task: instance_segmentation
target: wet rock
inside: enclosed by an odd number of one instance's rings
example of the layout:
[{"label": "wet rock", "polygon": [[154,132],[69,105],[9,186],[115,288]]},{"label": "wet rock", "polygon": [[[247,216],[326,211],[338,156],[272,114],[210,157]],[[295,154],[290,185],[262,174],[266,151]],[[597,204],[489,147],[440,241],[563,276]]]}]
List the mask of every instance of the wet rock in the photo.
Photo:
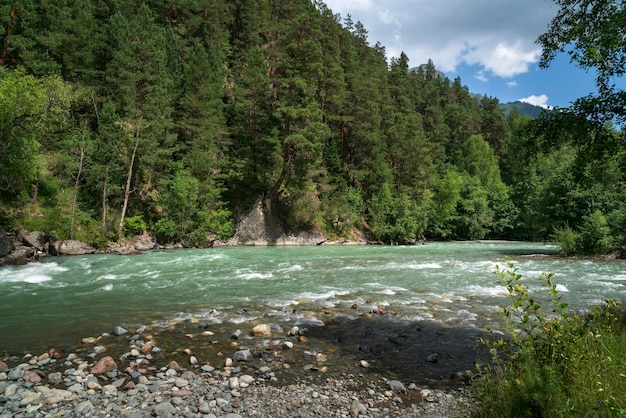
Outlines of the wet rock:
[{"label": "wet rock", "polygon": [[255,326],[252,330],[252,334],[256,337],[267,337],[271,336],[272,332],[271,331],[271,327],[267,324],[260,324]]},{"label": "wet rock", "polygon": [[252,355],[251,351],[246,349],[247,350],[242,350],[238,351],[233,354],[233,360],[236,361],[249,361],[252,359]]},{"label": "wet rock", "polygon": [[120,326],[115,326],[111,332],[112,335],[116,336],[120,336],[124,334],[128,333],[128,330]]},{"label": "wet rock", "polygon": [[432,363],[437,363],[439,359],[439,357],[438,353],[431,353],[426,359],[427,362]]},{"label": "wet rock", "polygon": [[8,369],[8,368],[7,364],[1,361],[0,362],[0,373],[3,373],[7,371]]},{"label": "wet rock", "polygon": [[97,376],[117,370],[118,366],[111,356],[106,356],[99,360],[96,364],[91,370],[92,374]]}]

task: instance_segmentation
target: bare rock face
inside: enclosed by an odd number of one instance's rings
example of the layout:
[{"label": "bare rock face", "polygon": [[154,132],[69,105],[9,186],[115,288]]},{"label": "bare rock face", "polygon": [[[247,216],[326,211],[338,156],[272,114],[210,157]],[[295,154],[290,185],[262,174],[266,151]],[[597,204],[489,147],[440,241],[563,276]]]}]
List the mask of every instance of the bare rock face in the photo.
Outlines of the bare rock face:
[{"label": "bare rock face", "polygon": [[133,240],[136,251],[144,251],[153,249],[156,247],[156,243],[155,239],[151,235],[144,231],[144,233],[140,235],[135,236]]},{"label": "bare rock face", "polygon": [[49,240],[45,233],[38,231],[29,232],[27,231],[20,231],[19,235],[23,243],[40,251],[44,250],[46,244]]},{"label": "bare rock face", "polygon": [[7,235],[5,231],[1,226],[0,229],[0,257],[2,257],[6,256],[11,253],[13,249],[13,245],[10,239]]},{"label": "bare rock face", "polygon": [[59,256],[63,255],[82,255],[95,253],[95,249],[87,244],[80,241],[72,240],[62,240],[51,243],[50,248],[50,254]]}]

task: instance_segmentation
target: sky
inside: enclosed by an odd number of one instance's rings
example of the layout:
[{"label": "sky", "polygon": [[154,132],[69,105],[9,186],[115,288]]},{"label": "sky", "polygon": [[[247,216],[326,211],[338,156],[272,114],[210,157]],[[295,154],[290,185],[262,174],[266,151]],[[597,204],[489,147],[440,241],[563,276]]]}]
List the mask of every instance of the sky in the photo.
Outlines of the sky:
[{"label": "sky", "polygon": [[379,42],[385,47],[387,59],[399,57],[402,51],[409,57],[409,67],[416,67],[432,59],[437,69],[443,72],[451,79],[460,76],[462,84],[467,86],[472,93],[478,93],[497,98],[503,103],[519,100],[543,107],[567,107],[576,99],[595,91],[595,75],[593,71],[587,72],[570,63],[568,54],[559,54],[548,69],[539,69],[538,64],[542,50],[536,42],[537,37],[546,31],[549,23],[558,10],[552,0],[328,0],[324,0],[326,5],[343,19],[350,15],[353,22],[360,21],[368,32],[368,40],[371,46]]}]

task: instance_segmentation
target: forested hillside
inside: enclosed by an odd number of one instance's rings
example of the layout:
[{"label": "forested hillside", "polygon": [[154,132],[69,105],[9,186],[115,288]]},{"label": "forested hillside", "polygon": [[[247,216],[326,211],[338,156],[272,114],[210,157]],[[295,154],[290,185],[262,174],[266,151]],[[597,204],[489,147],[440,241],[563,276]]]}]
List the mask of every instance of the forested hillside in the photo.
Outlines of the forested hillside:
[{"label": "forested hillside", "polygon": [[364,25],[333,13],[319,0],[194,0],[148,1],[109,0],[59,1],[14,0],[0,7],[2,50],[0,58],[0,225],[45,231],[59,238],[76,238],[97,245],[148,229],[161,242],[180,242],[200,246],[232,235],[237,221],[260,199],[273,207],[289,230],[319,230],[328,236],[352,237],[361,230],[374,242],[409,242],[423,236],[429,239],[470,239],[493,238],[535,239],[568,238],[585,251],[604,252],[626,246],[625,159],[622,134],[606,124],[602,126],[560,111],[536,120],[512,112],[506,119],[495,97],[476,99],[460,81],[440,77],[432,61],[409,72],[409,56],[387,57],[383,45],[370,46]]}]

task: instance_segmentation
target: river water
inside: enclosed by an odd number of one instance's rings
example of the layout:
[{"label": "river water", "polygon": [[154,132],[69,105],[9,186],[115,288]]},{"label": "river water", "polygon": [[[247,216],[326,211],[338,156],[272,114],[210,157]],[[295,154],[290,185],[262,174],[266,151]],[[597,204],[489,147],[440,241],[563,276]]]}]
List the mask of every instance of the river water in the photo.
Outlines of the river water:
[{"label": "river water", "polygon": [[495,322],[499,306],[506,304],[505,289],[497,284],[493,269],[508,255],[533,290],[539,290],[542,284],[537,280],[541,272],[552,272],[558,288],[573,310],[600,304],[606,296],[622,301],[626,298],[626,264],[622,261],[574,260],[535,256],[539,254],[557,254],[554,247],[538,243],[488,242],[464,242],[460,243],[431,243],[421,246],[322,246],[300,247],[227,247],[207,249],[156,251],[131,256],[99,255],[48,258],[25,266],[0,267],[0,354],[75,345],[83,337],[109,332],[116,324],[129,328],[192,316],[220,322],[236,324],[270,316],[276,321],[294,324],[323,325],[314,312],[331,311],[346,318],[375,310],[393,312],[390,321],[430,322],[440,327],[480,328]]}]

